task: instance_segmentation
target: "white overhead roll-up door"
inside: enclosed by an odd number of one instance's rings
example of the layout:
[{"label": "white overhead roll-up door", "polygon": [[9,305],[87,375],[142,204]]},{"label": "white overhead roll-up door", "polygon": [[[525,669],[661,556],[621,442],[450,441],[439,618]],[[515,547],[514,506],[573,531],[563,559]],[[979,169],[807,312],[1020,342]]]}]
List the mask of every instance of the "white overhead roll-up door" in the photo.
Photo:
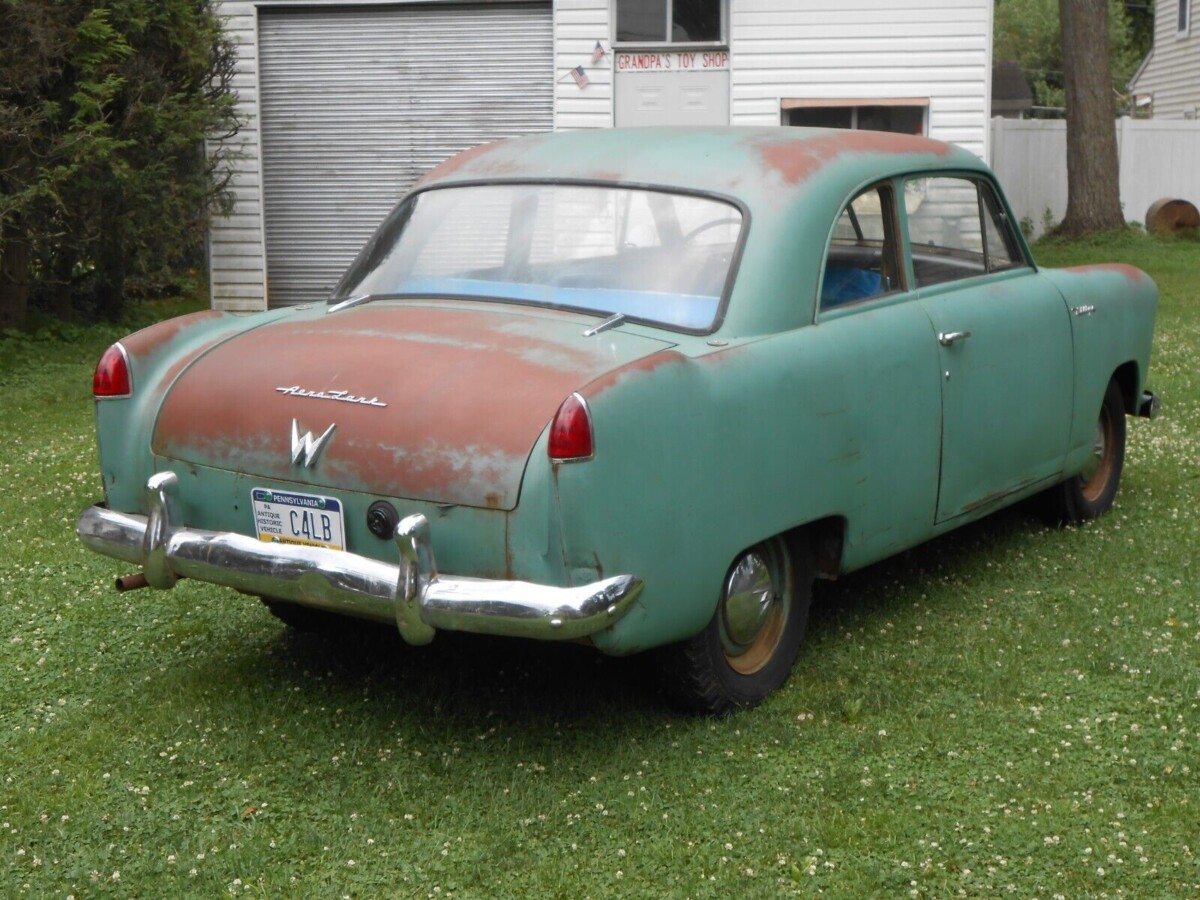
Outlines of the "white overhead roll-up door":
[{"label": "white overhead roll-up door", "polygon": [[324,300],[354,255],[406,190],[427,170],[456,152],[487,141],[553,129],[553,56],[551,4],[486,4],[262,9],[259,20],[261,132],[269,306]]}]

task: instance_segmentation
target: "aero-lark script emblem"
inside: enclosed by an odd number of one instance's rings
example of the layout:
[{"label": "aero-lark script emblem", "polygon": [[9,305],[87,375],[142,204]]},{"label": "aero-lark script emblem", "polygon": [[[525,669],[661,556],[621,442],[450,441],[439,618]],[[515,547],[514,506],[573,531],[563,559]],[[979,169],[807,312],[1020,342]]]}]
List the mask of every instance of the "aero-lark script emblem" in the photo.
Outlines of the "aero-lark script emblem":
[{"label": "aero-lark script emblem", "polygon": [[332,424],[318,437],[314,439],[313,432],[305,432],[301,434],[299,425],[297,420],[293,418],[291,428],[291,438],[292,464],[311,467],[335,430],[336,425]]}]

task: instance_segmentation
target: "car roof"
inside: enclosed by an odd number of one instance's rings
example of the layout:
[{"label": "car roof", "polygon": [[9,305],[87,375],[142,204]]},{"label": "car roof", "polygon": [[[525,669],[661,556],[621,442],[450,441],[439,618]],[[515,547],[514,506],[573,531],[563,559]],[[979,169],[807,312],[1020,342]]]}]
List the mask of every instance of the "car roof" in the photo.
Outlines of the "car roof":
[{"label": "car roof", "polygon": [[721,337],[762,335],[811,323],[820,271],[831,228],[844,202],[863,186],[897,175],[927,171],[989,172],[983,162],[968,150],[919,136],[879,132],[781,127],[594,129],[529,136],[482,145],[459,154],[433,169],[413,190],[483,182],[583,182],[646,186],[723,195],[741,204],[750,216],[733,285],[719,316],[716,331]]},{"label": "car roof", "polygon": [[857,185],[895,173],[928,169],[987,170],[974,154],[956,146],[918,136],[869,131],[788,127],[766,127],[594,129],[536,135],[484,144],[448,159],[425,176],[417,188],[453,183],[487,181],[580,181],[665,187],[722,194],[742,201],[751,209],[785,200],[790,203],[809,193],[834,194],[840,199]]}]

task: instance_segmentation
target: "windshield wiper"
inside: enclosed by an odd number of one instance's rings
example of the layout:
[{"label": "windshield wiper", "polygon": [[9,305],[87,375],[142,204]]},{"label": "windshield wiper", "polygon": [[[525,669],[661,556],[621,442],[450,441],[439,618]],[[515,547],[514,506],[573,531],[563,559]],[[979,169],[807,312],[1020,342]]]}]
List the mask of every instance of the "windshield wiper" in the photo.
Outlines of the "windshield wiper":
[{"label": "windshield wiper", "polygon": [[369,302],[375,299],[379,299],[382,295],[370,294],[361,294],[337,302],[329,306],[326,311],[326,314],[330,314]]},{"label": "windshield wiper", "polygon": [[626,318],[626,314],[618,312],[610,316],[595,326],[584,331],[582,336],[589,337],[594,336],[616,327],[623,323]]}]

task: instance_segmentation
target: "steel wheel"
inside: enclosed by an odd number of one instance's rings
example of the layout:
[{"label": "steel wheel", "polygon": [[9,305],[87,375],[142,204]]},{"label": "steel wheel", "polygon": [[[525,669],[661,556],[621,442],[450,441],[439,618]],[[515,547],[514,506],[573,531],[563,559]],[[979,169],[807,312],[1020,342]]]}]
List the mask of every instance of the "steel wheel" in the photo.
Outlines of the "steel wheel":
[{"label": "steel wheel", "polygon": [[761,670],[772,657],[785,630],[792,592],[792,565],[776,541],[760,545],[743,554],[730,569],[723,591],[718,613],[718,626],[722,650],[726,661],[733,670],[742,675],[750,675]]},{"label": "steel wheel", "polygon": [[1076,523],[1097,517],[1110,509],[1117,493],[1123,465],[1126,431],[1124,398],[1116,381],[1112,379],[1109,383],[1098,413],[1090,455],[1080,472],[1045,493],[1045,506],[1050,518],[1057,523]]},{"label": "steel wheel", "polygon": [[1116,442],[1114,418],[1107,403],[1101,409],[1093,445],[1092,454],[1080,474],[1082,495],[1086,499],[1094,503],[1104,491],[1112,477],[1114,465],[1114,454],[1112,450]]},{"label": "steel wheel", "polygon": [[690,710],[719,715],[758,704],[785,682],[796,658],[805,629],[811,595],[810,552],[805,535],[771,538],[740,553],[727,571],[715,611],[707,627],[689,640],[660,649],[657,657],[665,689],[672,700]]}]

